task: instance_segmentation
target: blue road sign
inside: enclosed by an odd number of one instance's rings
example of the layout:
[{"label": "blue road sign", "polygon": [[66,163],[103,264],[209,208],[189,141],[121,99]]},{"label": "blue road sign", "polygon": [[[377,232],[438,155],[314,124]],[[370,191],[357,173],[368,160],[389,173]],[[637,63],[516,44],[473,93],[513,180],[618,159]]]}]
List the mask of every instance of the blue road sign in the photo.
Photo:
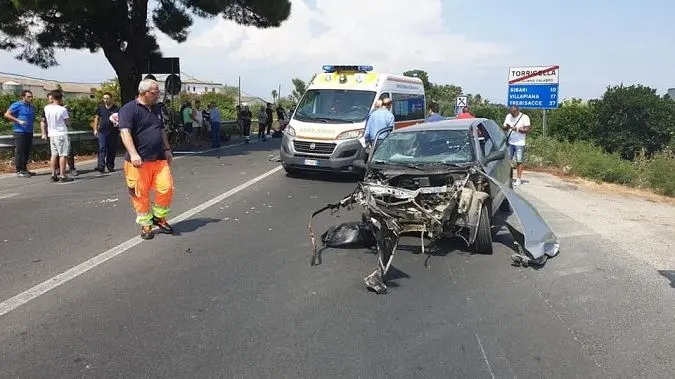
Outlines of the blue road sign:
[{"label": "blue road sign", "polygon": [[559,104],[558,90],[559,86],[558,84],[510,84],[508,88],[508,106],[516,105],[524,109],[557,109]]}]

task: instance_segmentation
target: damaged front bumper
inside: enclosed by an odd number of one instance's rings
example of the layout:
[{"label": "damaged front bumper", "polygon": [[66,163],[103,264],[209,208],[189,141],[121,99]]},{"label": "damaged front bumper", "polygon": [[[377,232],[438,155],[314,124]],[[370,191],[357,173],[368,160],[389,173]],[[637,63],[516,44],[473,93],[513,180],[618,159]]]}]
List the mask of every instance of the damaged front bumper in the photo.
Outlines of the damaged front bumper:
[{"label": "damaged front bumper", "polygon": [[[468,246],[477,243],[477,234],[482,222],[487,222],[488,234],[490,221],[480,214],[488,208],[484,205],[488,198],[485,181],[481,177],[496,185],[510,204],[521,228],[515,228],[507,222],[507,227],[522,250],[511,257],[514,263],[526,266],[532,264],[544,264],[547,258],[557,255],[559,251],[559,240],[532,204],[513,190],[505,186],[476,167],[469,169],[464,178],[448,185],[421,187],[415,190],[396,187],[373,181],[359,182],[353,192],[336,203],[332,203],[312,214],[309,223],[309,231],[313,249],[311,265],[320,264],[312,223],[313,217],[329,209],[334,213],[343,208],[350,209],[359,204],[363,209],[362,222],[333,228],[322,235],[322,242],[328,246],[338,246],[348,239],[351,246],[359,240],[375,242],[378,252],[378,268],[364,279],[369,288],[379,293],[385,293],[384,277],[390,266],[401,232],[420,232],[435,240],[455,234],[463,238]],[[467,230],[463,235],[458,230]],[[340,230],[340,236],[334,233]]]}]

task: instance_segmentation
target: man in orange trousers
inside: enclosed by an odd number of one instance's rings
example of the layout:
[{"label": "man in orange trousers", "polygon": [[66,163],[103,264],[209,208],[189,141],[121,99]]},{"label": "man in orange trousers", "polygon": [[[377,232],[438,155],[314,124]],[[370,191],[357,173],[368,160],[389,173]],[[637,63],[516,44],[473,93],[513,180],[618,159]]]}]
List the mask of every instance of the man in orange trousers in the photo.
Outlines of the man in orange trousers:
[{"label": "man in orange trousers", "polygon": [[[119,111],[117,119],[122,140],[127,152],[125,157],[124,168],[125,179],[134,209],[136,213],[136,221],[141,227],[141,239],[150,239],[154,237],[152,230],[153,225],[157,226],[161,233],[173,234],[173,229],[166,219],[171,209],[174,190],[174,184],[170,166],[172,159],[172,154],[162,119],[160,107],[156,104],[160,93],[158,84],[155,80],[145,79],[139,83],[137,98],[125,104]],[[155,203],[151,205],[150,196],[150,190],[155,190]]]}]

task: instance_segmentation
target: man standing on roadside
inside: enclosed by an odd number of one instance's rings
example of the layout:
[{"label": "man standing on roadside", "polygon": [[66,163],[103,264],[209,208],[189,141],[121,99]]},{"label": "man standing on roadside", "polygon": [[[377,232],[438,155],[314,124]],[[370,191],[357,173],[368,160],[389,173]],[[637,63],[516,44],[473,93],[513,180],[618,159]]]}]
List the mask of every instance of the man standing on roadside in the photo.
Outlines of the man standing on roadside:
[{"label": "man standing on roadside", "polygon": [[425,122],[431,122],[442,121],[446,119],[444,117],[440,115],[440,108],[438,103],[434,102],[431,102],[429,106],[429,115],[425,120]]},{"label": "man standing on roadside", "polygon": [[70,153],[70,139],[68,133],[68,127],[71,123],[71,119],[68,111],[63,105],[63,93],[58,90],[51,92],[51,103],[44,107],[44,118],[47,128],[42,127],[42,139],[49,139],[51,154],[51,160],[50,160],[52,172],[55,173],[58,167],[58,176],[54,173],[50,179],[54,182],[70,182],[74,179],[67,177],[66,172],[67,158]]},{"label": "man standing on roadside", "polygon": [[463,106],[461,113],[458,114],[456,118],[459,119],[463,119],[474,118],[476,117],[472,114],[470,112],[469,108],[465,106],[464,108]]},{"label": "man standing on roadside", "polygon": [[521,180],[523,168],[522,166],[525,157],[526,141],[526,135],[531,131],[530,119],[527,115],[521,112],[518,106],[511,106],[509,114],[506,117],[503,126],[504,131],[507,133],[507,140],[511,159],[515,158],[516,164],[517,178],[514,184],[519,185],[521,184]]},{"label": "man standing on roadside", "polygon": [[[364,134],[366,144],[372,145],[375,141],[378,132],[386,128],[393,128],[395,123],[395,118],[391,111],[392,102],[390,98],[385,98],[382,102],[382,106],[373,111],[368,118]],[[384,139],[388,132],[385,132],[379,135],[378,139]]]},{"label": "man standing on roadside", "polygon": [[33,134],[33,127],[36,114],[36,110],[32,103],[33,99],[33,95],[31,91],[23,90],[20,95],[21,99],[11,104],[4,114],[5,118],[13,123],[13,129],[15,141],[15,161],[16,173],[18,177],[28,178],[36,174],[27,170],[27,164],[32,146]]},{"label": "man standing on roadside", "polygon": [[98,162],[95,170],[103,174],[106,167],[110,173],[115,171],[115,159],[120,137],[119,128],[111,122],[110,117],[113,114],[119,112],[119,107],[113,103],[112,95],[106,91],[103,96],[103,103],[98,106],[94,114],[94,119],[93,124],[94,134],[98,139]]},{"label": "man standing on roadside", "polygon": [[[154,80],[144,79],[139,84],[137,98],[127,103],[119,109],[118,121],[123,143],[127,151],[125,156],[124,169],[125,179],[134,209],[136,213],[136,221],[141,227],[141,238],[148,240],[153,238],[152,227],[154,223],[162,233],[173,234],[173,229],[166,220],[173,200],[174,186],[170,165],[172,161],[172,154],[157,102],[160,92],[158,83]],[[155,190],[155,204],[151,204],[150,195],[151,188]]]},{"label": "man standing on roadside", "polygon": [[213,101],[210,105],[210,116],[212,148],[220,148],[220,136],[221,116],[220,111]]}]

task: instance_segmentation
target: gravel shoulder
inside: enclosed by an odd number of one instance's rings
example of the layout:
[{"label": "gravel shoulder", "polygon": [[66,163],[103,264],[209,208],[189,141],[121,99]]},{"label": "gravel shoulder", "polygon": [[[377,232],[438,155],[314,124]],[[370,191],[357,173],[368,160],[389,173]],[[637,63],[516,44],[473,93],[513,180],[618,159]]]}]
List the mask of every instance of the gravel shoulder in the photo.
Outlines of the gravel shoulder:
[{"label": "gravel shoulder", "polygon": [[530,199],[534,199],[586,226],[590,232],[595,233],[622,246],[624,251],[659,270],[671,270],[675,268],[675,255],[673,251],[675,242],[675,199],[615,185],[600,184],[577,178],[563,178],[547,173],[528,171],[523,176],[525,183],[516,189]]}]

